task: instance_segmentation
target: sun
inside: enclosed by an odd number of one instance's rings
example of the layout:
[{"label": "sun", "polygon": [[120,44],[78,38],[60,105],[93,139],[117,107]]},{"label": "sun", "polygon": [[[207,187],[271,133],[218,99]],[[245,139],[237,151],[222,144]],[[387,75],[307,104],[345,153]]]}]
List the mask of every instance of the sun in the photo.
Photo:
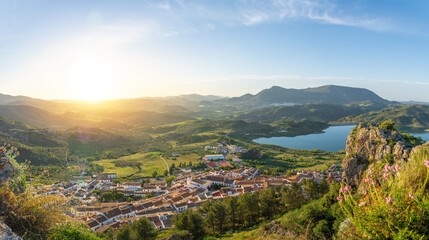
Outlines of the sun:
[{"label": "sun", "polygon": [[72,71],[71,78],[72,91],[76,91],[73,94],[76,99],[84,100],[88,101],[95,102],[103,100],[108,99],[112,93],[113,74],[112,69],[109,63],[105,60],[101,58],[87,56],[89,57],[82,57],[81,60],[77,62]]}]

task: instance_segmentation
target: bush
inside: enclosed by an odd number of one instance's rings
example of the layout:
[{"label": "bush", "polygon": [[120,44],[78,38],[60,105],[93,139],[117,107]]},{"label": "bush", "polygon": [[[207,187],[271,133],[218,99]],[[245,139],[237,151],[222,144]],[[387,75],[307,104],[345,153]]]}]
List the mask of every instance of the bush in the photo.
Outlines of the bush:
[{"label": "bush", "polygon": [[385,120],[387,121],[384,121],[379,124],[379,128],[382,129],[384,129],[392,131],[396,131],[395,124],[396,123],[390,120]]},{"label": "bush", "polygon": [[51,240],[101,240],[101,239],[91,232],[91,230],[82,225],[81,226],[77,225],[64,225],[57,227],[51,231],[48,239]]},{"label": "bush", "polygon": [[[422,149],[412,156],[409,162],[405,165],[403,171],[399,165],[391,166],[386,163],[382,179],[372,179],[366,176],[364,184],[368,184],[369,192],[363,197],[356,200],[350,191],[350,187],[346,186],[340,189],[341,194],[337,198],[340,202],[343,211],[351,221],[356,228],[357,234],[363,238],[378,239],[427,239],[429,236],[429,230],[427,227],[429,224],[429,200],[426,191],[425,191],[429,177],[429,170],[428,149]],[[376,182],[381,182],[380,186]]]},{"label": "bush", "polygon": [[21,236],[25,239],[46,239],[49,232],[58,225],[65,224],[74,220],[65,214],[67,212],[66,199],[55,195],[51,195],[40,197],[35,196],[28,190],[20,194],[14,193],[4,186],[0,190],[0,206],[2,219],[15,233]]}]

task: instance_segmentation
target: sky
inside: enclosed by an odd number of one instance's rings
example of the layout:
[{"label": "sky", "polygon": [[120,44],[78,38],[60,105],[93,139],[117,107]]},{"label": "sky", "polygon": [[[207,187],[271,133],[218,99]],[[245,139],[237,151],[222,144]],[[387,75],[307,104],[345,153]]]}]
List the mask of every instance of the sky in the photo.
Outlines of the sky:
[{"label": "sky", "polygon": [[254,94],[273,85],[289,88],[305,88],[332,84],[337,85],[368,88],[386,99],[402,101],[411,100],[429,102],[429,14],[429,1],[369,0],[280,0],[264,1],[230,0],[196,1],[174,0],[139,1],[81,0],[66,1],[28,0],[0,0],[0,94],[21,95],[45,99],[86,99],[91,100],[156,96],[167,96],[193,93],[226,96],[239,96],[246,93]]}]

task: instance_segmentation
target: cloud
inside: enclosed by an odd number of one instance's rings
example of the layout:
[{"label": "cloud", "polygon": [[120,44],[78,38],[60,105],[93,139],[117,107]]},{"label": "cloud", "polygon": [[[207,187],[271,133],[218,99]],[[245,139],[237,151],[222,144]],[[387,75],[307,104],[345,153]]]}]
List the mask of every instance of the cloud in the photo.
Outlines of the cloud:
[{"label": "cloud", "polygon": [[269,16],[267,13],[256,11],[252,11],[254,12],[244,13],[244,15],[243,24],[248,26],[255,25],[260,23],[265,22],[269,20]]},{"label": "cloud", "polygon": [[325,0],[274,0],[261,3],[258,1],[241,1],[239,20],[243,25],[250,26],[264,23],[279,22],[285,21],[288,19],[305,19],[325,24],[329,24],[356,27],[377,31],[386,31],[392,28],[390,20],[386,18],[365,16],[345,11],[339,6],[331,1]]}]

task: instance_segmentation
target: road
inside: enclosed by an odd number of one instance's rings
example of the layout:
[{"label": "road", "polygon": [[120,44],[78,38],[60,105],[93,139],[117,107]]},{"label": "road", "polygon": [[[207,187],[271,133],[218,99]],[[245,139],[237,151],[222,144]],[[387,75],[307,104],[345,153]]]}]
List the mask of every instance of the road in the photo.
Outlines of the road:
[{"label": "road", "polygon": [[170,172],[168,164],[165,159],[161,156],[160,157],[164,162],[166,166],[168,173],[169,176],[170,174]]}]

